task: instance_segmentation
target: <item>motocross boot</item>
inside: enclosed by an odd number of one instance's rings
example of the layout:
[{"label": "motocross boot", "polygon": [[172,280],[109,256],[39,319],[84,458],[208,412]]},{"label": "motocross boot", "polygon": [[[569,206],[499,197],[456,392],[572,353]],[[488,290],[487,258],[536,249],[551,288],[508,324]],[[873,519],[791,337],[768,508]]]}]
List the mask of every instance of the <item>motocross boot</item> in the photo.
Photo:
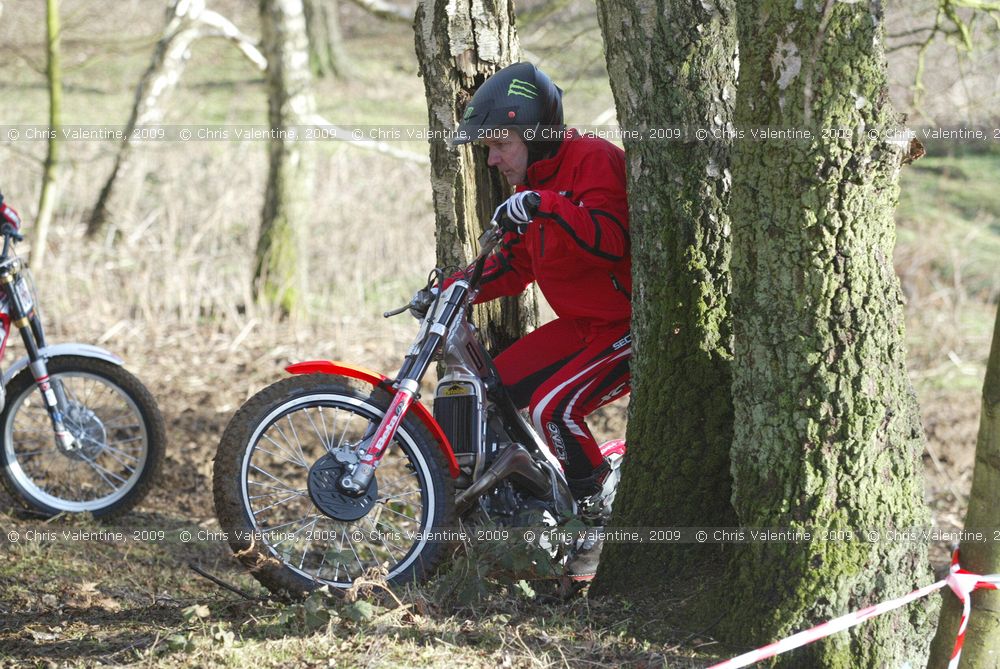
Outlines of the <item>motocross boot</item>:
[{"label": "motocross boot", "polygon": [[572,581],[584,582],[592,580],[596,573],[603,545],[603,529],[609,520],[620,474],[619,468],[613,468],[607,459],[588,477],[581,479],[567,478],[570,489],[577,501],[581,519],[589,526],[584,535],[578,542],[576,549],[566,564],[566,573]]}]

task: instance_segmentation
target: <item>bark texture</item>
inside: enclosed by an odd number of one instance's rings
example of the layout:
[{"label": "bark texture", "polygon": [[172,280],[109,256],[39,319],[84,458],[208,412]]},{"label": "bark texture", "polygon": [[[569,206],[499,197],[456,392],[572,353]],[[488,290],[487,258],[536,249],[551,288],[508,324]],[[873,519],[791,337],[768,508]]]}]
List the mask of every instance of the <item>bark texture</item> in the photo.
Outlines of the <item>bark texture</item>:
[{"label": "bark texture", "polygon": [[[998,510],[1000,506],[1000,309],[998,309],[983,391],[980,426],[977,441],[973,480],[965,526],[969,530],[982,530],[987,538],[986,542],[963,542],[960,547],[960,562],[965,569],[980,574],[1000,574],[1000,543],[996,539]],[[972,595],[972,614],[967,630],[960,668],[1000,669],[1000,592],[981,590]],[[932,644],[931,657],[928,667],[935,669],[947,667],[959,628],[962,606],[949,589],[945,594],[937,633]]]},{"label": "bark texture", "polygon": [[269,148],[269,170],[256,254],[255,291],[258,301],[288,314],[294,312],[305,289],[306,274],[303,232],[308,226],[314,183],[313,159],[309,142],[298,141],[286,127],[315,114],[308,55],[308,42],[302,0],[260,0],[263,50],[268,63],[266,75],[271,133]]},{"label": "bark texture", "polygon": [[[723,133],[698,142],[695,128],[731,129],[736,87],[735,3],[730,0],[696,3],[673,0],[645,0],[627,3],[601,0],[598,5],[610,78],[627,155],[634,290],[632,392],[627,439],[629,446],[611,525],[638,527],[732,526],[736,521],[730,502],[729,451],[732,439],[731,364],[732,340],[728,304],[729,293],[730,223],[727,210],[732,180],[729,164],[730,142]],[[676,573],[691,557],[692,546],[611,544],[605,547],[595,590],[627,595],[636,588]]]},{"label": "bark texture", "polygon": [[[509,0],[462,1],[426,0],[418,6],[415,19],[416,49],[424,82],[429,114],[431,179],[436,219],[437,259],[442,266],[456,265],[464,267],[478,251],[476,242],[496,207],[511,193],[501,175],[487,166],[487,153],[482,147],[467,145],[455,147],[448,141],[476,88],[491,74],[521,57],[515,26],[513,3]],[[476,320],[490,349],[496,353],[523,335],[527,327],[537,322],[537,303],[532,289],[521,297],[505,298],[477,307]]]},{"label": "bark texture", "polygon": [[[861,531],[921,527],[929,523],[922,497],[922,434],[915,397],[906,374],[900,287],[891,262],[895,236],[893,217],[904,146],[886,141],[881,131],[899,122],[889,103],[881,2],[806,2],[751,0],[738,3],[740,63],[737,127],[745,136],[735,143],[733,157],[733,307],[735,336],[734,387],[733,502],[743,527],[854,531],[854,541],[757,542],[740,545],[715,610],[728,612],[719,629],[729,641],[756,646],[833,617],[907,592],[929,581],[926,547],[918,542],[868,542]],[[782,657],[778,666],[865,668],[921,666],[930,640],[926,601],[896,611]],[[759,129],[811,131],[813,138],[760,140]]]}]

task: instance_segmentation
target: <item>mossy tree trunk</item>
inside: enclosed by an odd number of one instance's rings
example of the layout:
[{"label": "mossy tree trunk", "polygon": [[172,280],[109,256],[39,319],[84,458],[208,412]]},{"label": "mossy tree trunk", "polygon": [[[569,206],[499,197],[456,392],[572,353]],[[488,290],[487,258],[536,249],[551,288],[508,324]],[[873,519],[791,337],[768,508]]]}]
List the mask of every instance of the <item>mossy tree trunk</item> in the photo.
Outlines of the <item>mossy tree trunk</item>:
[{"label": "mossy tree trunk", "polygon": [[314,183],[313,161],[309,142],[297,141],[288,126],[315,113],[308,59],[308,44],[302,0],[260,0],[263,51],[267,59],[266,76],[269,106],[269,122],[272,134],[269,145],[269,170],[256,254],[255,293],[259,302],[289,315],[297,308],[305,291],[306,261],[303,245],[308,224]]},{"label": "mossy tree trunk", "polygon": [[[456,265],[465,266],[478,251],[476,243],[495,209],[510,192],[499,173],[487,166],[487,154],[484,148],[472,145],[452,146],[448,140],[476,88],[495,71],[520,59],[520,48],[515,27],[514,6],[510,0],[461,1],[425,0],[419,4],[414,22],[416,46],[429,112],[431,180],[436,218],[437,260],[441,266]],[[476,320],[490,349],[496,353],[523,335],[527,326],[537,322],[537,304],[533,289],[521,297],[505,298],[477,307]]]},{"label": "mossy tree trunk", "polygon": [[[696,128],[730,129],[736,92],[736,41],[734,1],[695,3],[672,0],[645,0],[628,3],[601,0],[598,4],[611,83],[622,129],[626,131],[634,289],[632,392],[627,439],[629,446],[611,525],[638,527],[732,526],[736,521],[730,502],[729,451],[732,439],[731,364],[732,339],[728,305],[729,292],[730,222],[727,212],[732,178],[729,167],[730,144],[724,132],[700,142],[695,135]],[[636,587],[661,581],[690,562],[692,546],[608,544],[604,550],[595,591],[630,595]]]},{"label": "mossy tree trunk", "polygon": [[[973,480],[965,526],[969,530],[982,530],[987,538],[986,542],[963,542],[960,547],[960,561],[964,569],[981,574],[1000,574],[1000,545],[995,536],[998,526],[997,518],[1000,507],[1000,309],[998,309],[983,391],[980,425],[977,441]],[[972,614],[966,634],[961,666],[979,669],[1000,669],[1000,591],[979,590],[972,597]],[[929,667],[935,669],[947,667],[959,627],[962,605],[950,591],[945,591],[938,630],[933,642]]]},{"label": "mossy tree trunk", "polygon": [[[854,541],[755,542],[738,546],[714,613],[727,612],[717,631],[730,642],[756,646],[828,619],[908,592],[929,580],[926,547],[918,542],[867,542],[858,530],[920,527],[929,521],[922,497],[922,436],[916,399],[906,373],[900,286],[893,268],[894,220],[903,145],[888,142],[880,132],[900,122],[889,103],[881,3],[746,0],[738,3],[740,70],[735,124],[744,135],[733,150],[733,249],[734,395],[733,502],[743,527],[855,531]],[[914,604],[784,656],[777,664],[789,667],[918,667],[925,661],[929,637],[927,603]],[[811,131],[812,140],[754,139],[752,129]],[[827,129],[845,129],[832,138]]]},{"label": "mossy tree trunk", "polygon": [[47,154],[44,166],[38,213],[32,242],[31,259],[32,264],[36,269],[40,269],[44,261],[48,233],[59,192],[58,182],[61,124],[62,90],[62,72],[60,54],[60,29],[59,0],[46,0],[47,26],[47,77],[49,97],[49,128],[50,134],[47,144]]}]

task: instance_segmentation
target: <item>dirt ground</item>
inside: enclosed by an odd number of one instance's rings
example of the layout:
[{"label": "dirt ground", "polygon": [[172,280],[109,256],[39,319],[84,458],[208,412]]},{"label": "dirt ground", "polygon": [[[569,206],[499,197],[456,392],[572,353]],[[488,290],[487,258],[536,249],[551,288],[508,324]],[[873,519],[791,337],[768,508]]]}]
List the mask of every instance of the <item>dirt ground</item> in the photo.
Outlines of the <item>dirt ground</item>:
[{"label": "dirt ground", "polygon": [[[195,574],[192,564],[252,594],[261,590],[236,564],[224,542],[210,541],[187,544],[170,541],[160,543],[96,544],[81,552],[70,543],[9,547],[0,557],[0,666],[91,666],[130,664],[169,666],[218,661],[219,650],[200,650],[188,608],[206,604],[220,621],[200,633],[209,640],[260,615],[243,599]],[[284,375],[283,367],[293,360],[346,357],[392,374],[397,363],[387,353],[403,348],[392,341],[361,347],[278,325],[252,327],[240,332],[220,333],[205,329],[152,331],[128,325],[103,344],[121,354],[158,399],[168,424],[169,449],[159,483],[139,509],[118,522],[125,527],[164,529],[173,537],[179,530],[217,529],[212,500],[211,463],[221,432],[237,407],[255,391]],[[928,499],[936,528],[960,528],[970,482],[979,408],[978,393],[950,391],[922,396],[923,419],[929,442],[924,458]],[[668,656],[672,666],[701,666],[689,659],[703,642],[693,633],[675,654],[648,655],[648,643],[635,640],[609,649],[607,631],[587,626],[582,635],[594,635],[580,658],[606,657],[609,666],[627,663],[658,665]],[[599,436],[608,437],[624,433],[625,405],[619,402],[591,421]],[[13,501],[0,491],[0,518],[8,528],[36,528],[40,523],[11,511]],[[482,655],[484,666],[502,662],[511,640],[500,623],[495,647]],[[947,546],[934,546],[931,559],[938,569],[947,562]],[[86,520],[58,520],[53,528],[99,526]],[[174,652],[179,646],[204,654],[201,661]],[[364,654],[356,636],[346,636],[349,651]],[[515,653],[513,666],[540,666]],[[450,622],[437,622],[446,628],[423,634],[450,635]],[[560,613],[576,620],[582,614],[571,606]],[[96,330],[80,340],[99,341],[103,335]],[[531,609],[513,614],[532,618],[540,613]]]}]

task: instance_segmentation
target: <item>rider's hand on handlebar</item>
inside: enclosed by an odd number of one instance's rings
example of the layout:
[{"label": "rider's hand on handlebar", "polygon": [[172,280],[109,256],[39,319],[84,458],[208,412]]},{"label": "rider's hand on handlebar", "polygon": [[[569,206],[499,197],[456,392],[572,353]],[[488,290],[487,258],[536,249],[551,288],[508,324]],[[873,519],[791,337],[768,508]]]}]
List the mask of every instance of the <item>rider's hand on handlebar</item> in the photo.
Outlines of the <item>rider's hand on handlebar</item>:
[{"label": "rider's hand on handlebar", "polygon": [[492,219],[506,232],[524,235],[530,222],[537,212],[541,203],[541,197],[536,191],[522,191],[514,194],[497,208]]}]

